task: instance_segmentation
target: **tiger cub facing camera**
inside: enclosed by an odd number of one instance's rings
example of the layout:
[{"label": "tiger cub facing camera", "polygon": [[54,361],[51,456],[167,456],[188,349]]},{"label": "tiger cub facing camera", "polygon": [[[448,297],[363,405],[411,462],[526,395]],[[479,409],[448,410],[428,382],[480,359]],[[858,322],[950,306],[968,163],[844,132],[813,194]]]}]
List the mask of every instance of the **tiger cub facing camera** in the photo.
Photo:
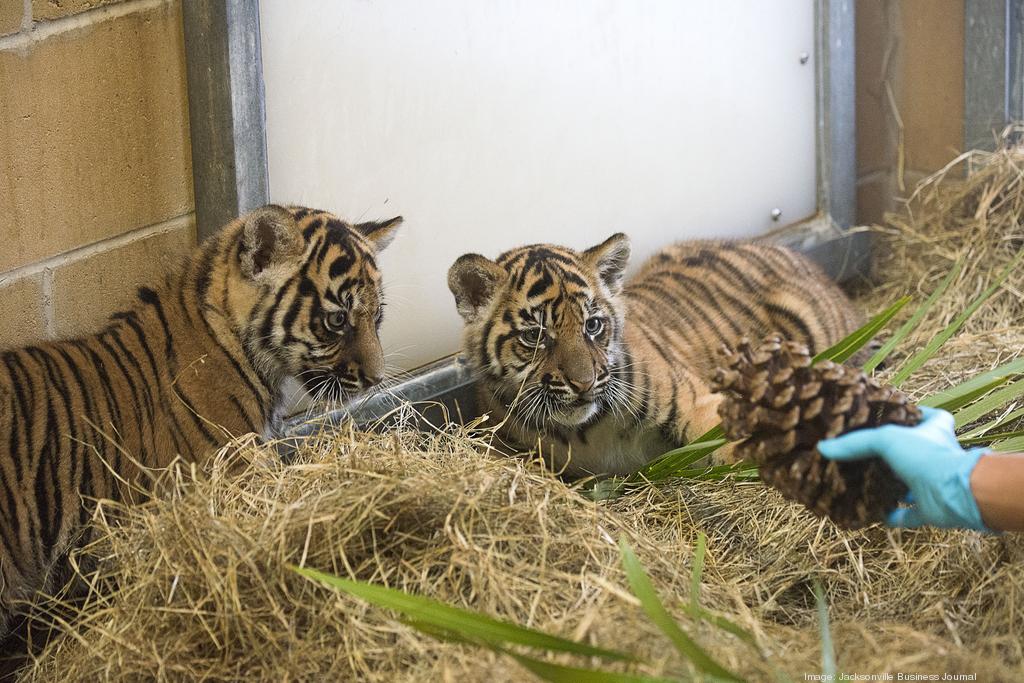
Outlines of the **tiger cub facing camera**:
[{"label": "tiger cub facing camera", "polygon": [[571,476],[632,473],[666,450],[685,444],[716,425],[719,399],[707,386],[719,349],[747,335],[758,336],[773,331],[822,351],[857,328],[860,320],[847,296],[804,256],[780,246],[743,241],[694,241],[675,244],[656,254],[623,286],[623,274],[631,251],[628,237],[620,233],[583,252],[546,244],[515,248],[492,260],[477,254],[464,254],[449,268],[448,283],[464,322],[462,353],[478,377],[478,401],[514,448],[537,448],[554,469]]},{"label": "tiger cub facing camera", "polygon": [[299,380],[311,393],[329,393],[339,400],[379,382],[385,366],[378,334],[383,302],[376,254],[390,243],[402,219],[352,225],[323,211],[270,205],[235,220],[195,250],[189,259],[156,288],[140,288],[134,308],[113,315],[105,329],[92,336],[0,352],[0,426],[4,451],[0,455],[0,637],[6,633],[19,602],[62,586],[68,573],[67,552],[83,542],[89,511],[83,500],[128,497],[117,480],[138,481],[143,474],[136,462],[150,469],[166,466],[177,456],[199,462],[234,435],[267,432],[282,405],[284,381]]}]

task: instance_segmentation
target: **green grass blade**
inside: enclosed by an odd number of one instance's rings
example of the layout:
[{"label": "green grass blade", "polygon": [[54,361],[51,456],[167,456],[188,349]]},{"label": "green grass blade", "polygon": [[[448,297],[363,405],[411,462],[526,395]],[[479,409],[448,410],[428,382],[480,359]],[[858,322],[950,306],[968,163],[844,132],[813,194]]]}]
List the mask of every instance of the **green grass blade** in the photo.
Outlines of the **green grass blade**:
[{"label": "green grass blade", "polygon": [[1018,435],[992,444],[992,450],[999,452],[1010,453],[1016,453],[1024,451],[1024,436]]},{"label": "green grass blade", "polygon": [[831,347],[817,354],[813,359],[815,363],[824,360],[831,360],[838,363],[843,362],[853,355],[878,334],[899,311],[911,300],[911,296],[904,296],[879,314],[875,316],[864,325]]},{"label": "green grass blade", "polygon": [[[954,412],[964,406],[969,404],[1017,376],[1012,374],[993,377],[977,377],[953,388],[927,397],[919,401],[919,405],[932,407]],[[975,382],[979,379],[986,380],[981,383]]]},{"label": "green grass blade", "polygon": [[717,425],[707,432],[695,439],[692,443],[706,442],[723,439],[725,435],[721,425]]},{"label": "green grass blade", "polygon": [[996,387],[1024,372],[1024,358],[1020,358],[973,377],[953,387],[931,395],[920,401],[918,404],[952,411],[967,404]]},{"label": "green grass blade", "polygon": [[612,660],[635,661],[633,656],[592,646],[531,629],[437,601],[383,586],[347,579],[306,568],[290,566],[293,571],[309,579],[358,597],[377,606],[394,610],[415,623],[431,627],[439,633],[443,632],[464,638],[468,641],[483,643],[493,647],[515,644],[557,652],[565,652],[587,656],[594,656]]},{"label": "green grass blade", "polygon": [[723,438],[694,442],[667,452],[627,478],[627,482],[634,483],[645,481],[658,481],[674,476],[676,472],[688,468],[695,462],[709,455],[723,446],[727,441]]},{"label": "green grass blade", "polygon": [[690,603],[687,610],[691,617],[711,624],[737,637],[760,651],[755,638],[750,632],[725,618],[707,611],[700,606],[701,583],[706,554],[707,536],[702,530],[698,535],[694,554],[693,565],[691,573],[691,588]]},{"label": "green grass blade", "polygon": [[698,535],[696,546],[694,552],[693,566],[691,573],[691,606],[694,608],[699,608],[702,575],[706,552],[706,535],[702,530]]},{"label": "green grass blade", "polygon": [[640,601],[649,618],[655,623],[672,642],[680,654],[687,659],[701,672],[720,678],[733,681],[743,680],[727,670],[712,658],[688,635],[678,625],[664,607],[654,587],[635,554],[626,541],[621,539],[619,546],[624,568],[633,592]]},{"label": "green grass blade", "polygon": [[993,391],[989,394],[954,413],[956,428],[970,424],[992,411],[997,409],[1021,397],[1024,393],[1024,380],[1018,380]]},{"label": "green grass blade", "polygon": [[580,492],[591,500],[598,501],[603,501],[615,499],[624,494],[630,487],[636,485],[632,482],[627,483],[627,479],[623,477],[609,477],[607,478],[595,480],[580,488]]},{"label": "green grass blade", "polygon": [[893,385],[898,386],[936,354],[939,348],[962,327],[965,322],[976,312],[978,308],[1000,289],[1003,283],[1024,254],[1022,249],[1000,273],[992,284],[967,307],[961,314],[926,345],[924,349],[915,354],[905,363],[901,367],[890,381]]},{"label": "green grass blade", "polygon": [[822,671],[831,678],[827,680],[837,680],[837,667],[834,646],[832,638],[827,606],[821,581],[814,579],[813,590],[817,608],[822,651]]},{"label": "green grass blade", "polygon": [[554,683],[679,683],[670,679],[605,671],[567,666],[544,661],[513,652],[502,651],[539,678]]},{"label": "green grass blade", "polygon": [[682,478],[706,481],[719,481],[731,476],[732,480],[744,481],[755,479],[759,479],[757,467],[747,462],[742,462],[731,464],[685,468],[674,472],[671,476]]},{"label": "green grass blade", "polygon": [[542,679],[555,682],[568,681],[576,681],[601,683],[619,681],[630,681],[638,683],[677,683],[668,679],[609,672],[593,669],[571,667],[539,660],[510,650],[467,638],[447,630],[438,628],[431,624],[412,619],[402,619],[407,625],[442,641],[486,647],[495,651],[513,658],[530,671]]},{"label": "green grass blade", "polygon": [[1015,430],[1013,431],[996,433],[992,434],[986,434],[982,436],[963,438],[957,439],[962,446],[972,446],[995,443],[1024,436],[1024,430]]},{"label": "green grass blade", "polygon": [[733,635],[750,646],[761,655],[761,650],[755,638],[752,633],[735,623],[719,615],[714,614],[698,606],[691,606],[686,608],[687,613],[693,618],[703,621]]},{"label": "green grass blade", "polygon": [[915,311],[912,315],[893,335],[863,366],[863,371],[869,373],[879,366],[892,352],[918,325],[935,303],[961,271],[963,266],[963,260],[960,260],[925,301]]},{"label": "green grass blade", "polygon": [[1011,423],[1024,416],[1024,406],[999,416],[990,421],[981,424],[959,437],[961,443],[967,440],[978,438],[989,440],[993,437],[988,434],[1004,424]]}]

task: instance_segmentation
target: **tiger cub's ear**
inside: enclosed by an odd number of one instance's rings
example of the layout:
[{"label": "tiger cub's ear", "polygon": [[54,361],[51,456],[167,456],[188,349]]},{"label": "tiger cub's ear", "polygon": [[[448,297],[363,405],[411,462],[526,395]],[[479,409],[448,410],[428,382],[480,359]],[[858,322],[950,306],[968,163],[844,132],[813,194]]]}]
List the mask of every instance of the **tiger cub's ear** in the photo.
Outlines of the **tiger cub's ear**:
[{"label": "tiger cub's ear", "polygon": [[295,259],[303,253],[303,238],[299,232],[293,215],[282,207],[275,205],[268,205],[254,210],[245,216],[241,238],[240,265],[243,275],[250,279],[260,279],[266,271]]},{"label": "tiger cub's ear", "polygon": [[582,255],[585,261],[595,269],[612,294],[617,294],[621,289],[623,275],[631,253],[630,241],[627,235],[620,233],[616,233],[600,244],[584,251]]},{"label": "tiger cub's ear", "polygon": [[385,249],[393,240],[398,227],[403,223],[403,216],[398,216],[384,221],[360,223],[353,227],[367,238],[373,246],[376,253],[378,253]]},{"label": "tiger cub's ear", "polygon": [[461,256],[450,268],[448,274],[448,286],[454,296],[459,313],[467,322],[471,322],[481,315],[494,296],[499,286],[503,284],[508,275],[503,267],[481,255],[472,253]]}]

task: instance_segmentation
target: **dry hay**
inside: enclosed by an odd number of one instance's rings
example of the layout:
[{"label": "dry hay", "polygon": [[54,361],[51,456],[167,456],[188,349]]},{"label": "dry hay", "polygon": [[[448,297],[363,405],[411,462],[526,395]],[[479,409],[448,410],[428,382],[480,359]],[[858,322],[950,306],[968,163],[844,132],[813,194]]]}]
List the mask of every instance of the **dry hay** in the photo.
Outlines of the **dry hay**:
[{"label": "dry hay", "polygon": [[251,444],[224,450],[207,474],[180,474],[179,495],[121,511],[121,523],[104,526],[100,549],[118,589],[89,608],[75,635],[58,641],[26,680],[120,680],[529,680],[529,676],[510,661],[462,646],[441,644],[404,626],[386,612],[312,584],[288,571],[286,563],[296,563],[432,596],[534,626],[635,653],[651,661],[650,673],[685,674],[686,668],[629,595],[614,540],[626,536],[671,606],[689,598],[689,570],[698,529],[707,532],[709,551],[701,603],[755,632],[766,658],[719,630],[681,620],[720,661],[755,680],[769,678],[778,667],[796,677],[819,670],[819,640],[809,582],[817,576],[826,586],[841,665],[854,671],[915,670],[978,672],[1010,680],[1021,674],[1020,611],[1012,609],[1024,580],[1017,539],[938,531],[842,533],[757,484],[677,484],[628,496],[609,505],[589,502],[552,476],[524,462],[498,460],[475,452],[463,437],[439,437],[422,444],[414,437],[346,435],[307,444],[292,466],[268,461],[265,449]]},{"label": "dry hay", "polygon": [[[305,443],[290,465],[278,462],[268,448],[248,441],[227,447],[205,471],[174,470],[166,478],[174,494],[129,510],[103,506],[96,547],[105,588],[23,676],[24,680],[490,680],[532,680],[507,657],[431,639],[407,627],[386,611],[310,583],[285,567],[295,563],[423,594],[553,632],[634,653],[649,662],[643,672],[686,676],[687,665],[639,609],[621,570],[615,541],[628,538],[674,615],[721,663],[755,681],[821,672],[820,638],[810,586],[816,578],[825,586],[840,669],[865,674],[886,672],[977,673],[977,680],[1020,680],[1024,674],[1024,543],[1018,535],[992,536],[956,531],[839,530],[756,483],[678,482],[645,489],[607,503],[593,503],[532,463],[496,459],[480,453],[483,444],[463,434],[425,435],[403,432],[384,435],[341,433]],[[982,290],[1019,245],[1022,202],[1019,150],[965,157],[977,170],[965,180],[926,183],[910,214],[893,218],[885,229],[891,242],[880,268],[894,276],[868,295],[873,308],[907,290],[927,294],[957,259],[965,258],[963,272],[927,328],[906,346],[920,346]],[[1021,352],[1022,272],[1017,272],[1000,295],[910,383],[918,391],[935,391]],[[761,654],[718,629],[692,621],[679,606],[690,599],[689,575],[697,534],[709,536],[700,603],[755,633]]]},{"label": "dry hay", "polygon": [[[1024,246],[1024,147],[1013,142],[1024,133],[1024,125],[1010,126],[1001,137],[996,151],[971,150],[960,155],[938,172],[921,182],[899,213],[887,215],[885,226],[873,226],[876,282],[864,299],[868,309],[877,311],[908,292],[922,302],[960,262],[962,269],[932,310],[927,321],[906,339],[896,360],[920,348],[968,307],[969,303],[985,291]],[[1014,267],[998,292],[968,320],[961,331],[925,369],[906,384],[922,393],[937,391],[982,370],[1014,358],[1024,349],[1024,267]]]}]

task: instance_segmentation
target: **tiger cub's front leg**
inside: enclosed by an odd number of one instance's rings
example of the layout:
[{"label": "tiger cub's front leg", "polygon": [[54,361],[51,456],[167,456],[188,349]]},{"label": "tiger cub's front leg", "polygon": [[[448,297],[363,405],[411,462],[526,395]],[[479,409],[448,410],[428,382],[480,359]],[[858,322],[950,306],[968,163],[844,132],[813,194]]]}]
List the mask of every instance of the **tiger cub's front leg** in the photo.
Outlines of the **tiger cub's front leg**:
[{"label": "tiger cub's front leg", "polygon": [[[663,373],[656,373],[652,382],[653,409],[651,413],[661,430],[675,443],[682,445],[689,444],[718,425],[720,421],[718,412],[721,396],[714,393],[698,372],[684,366],[665,368]],[[726,464],[734,461],[732,444],[727,444],[710,455],[710,464]]]}]

